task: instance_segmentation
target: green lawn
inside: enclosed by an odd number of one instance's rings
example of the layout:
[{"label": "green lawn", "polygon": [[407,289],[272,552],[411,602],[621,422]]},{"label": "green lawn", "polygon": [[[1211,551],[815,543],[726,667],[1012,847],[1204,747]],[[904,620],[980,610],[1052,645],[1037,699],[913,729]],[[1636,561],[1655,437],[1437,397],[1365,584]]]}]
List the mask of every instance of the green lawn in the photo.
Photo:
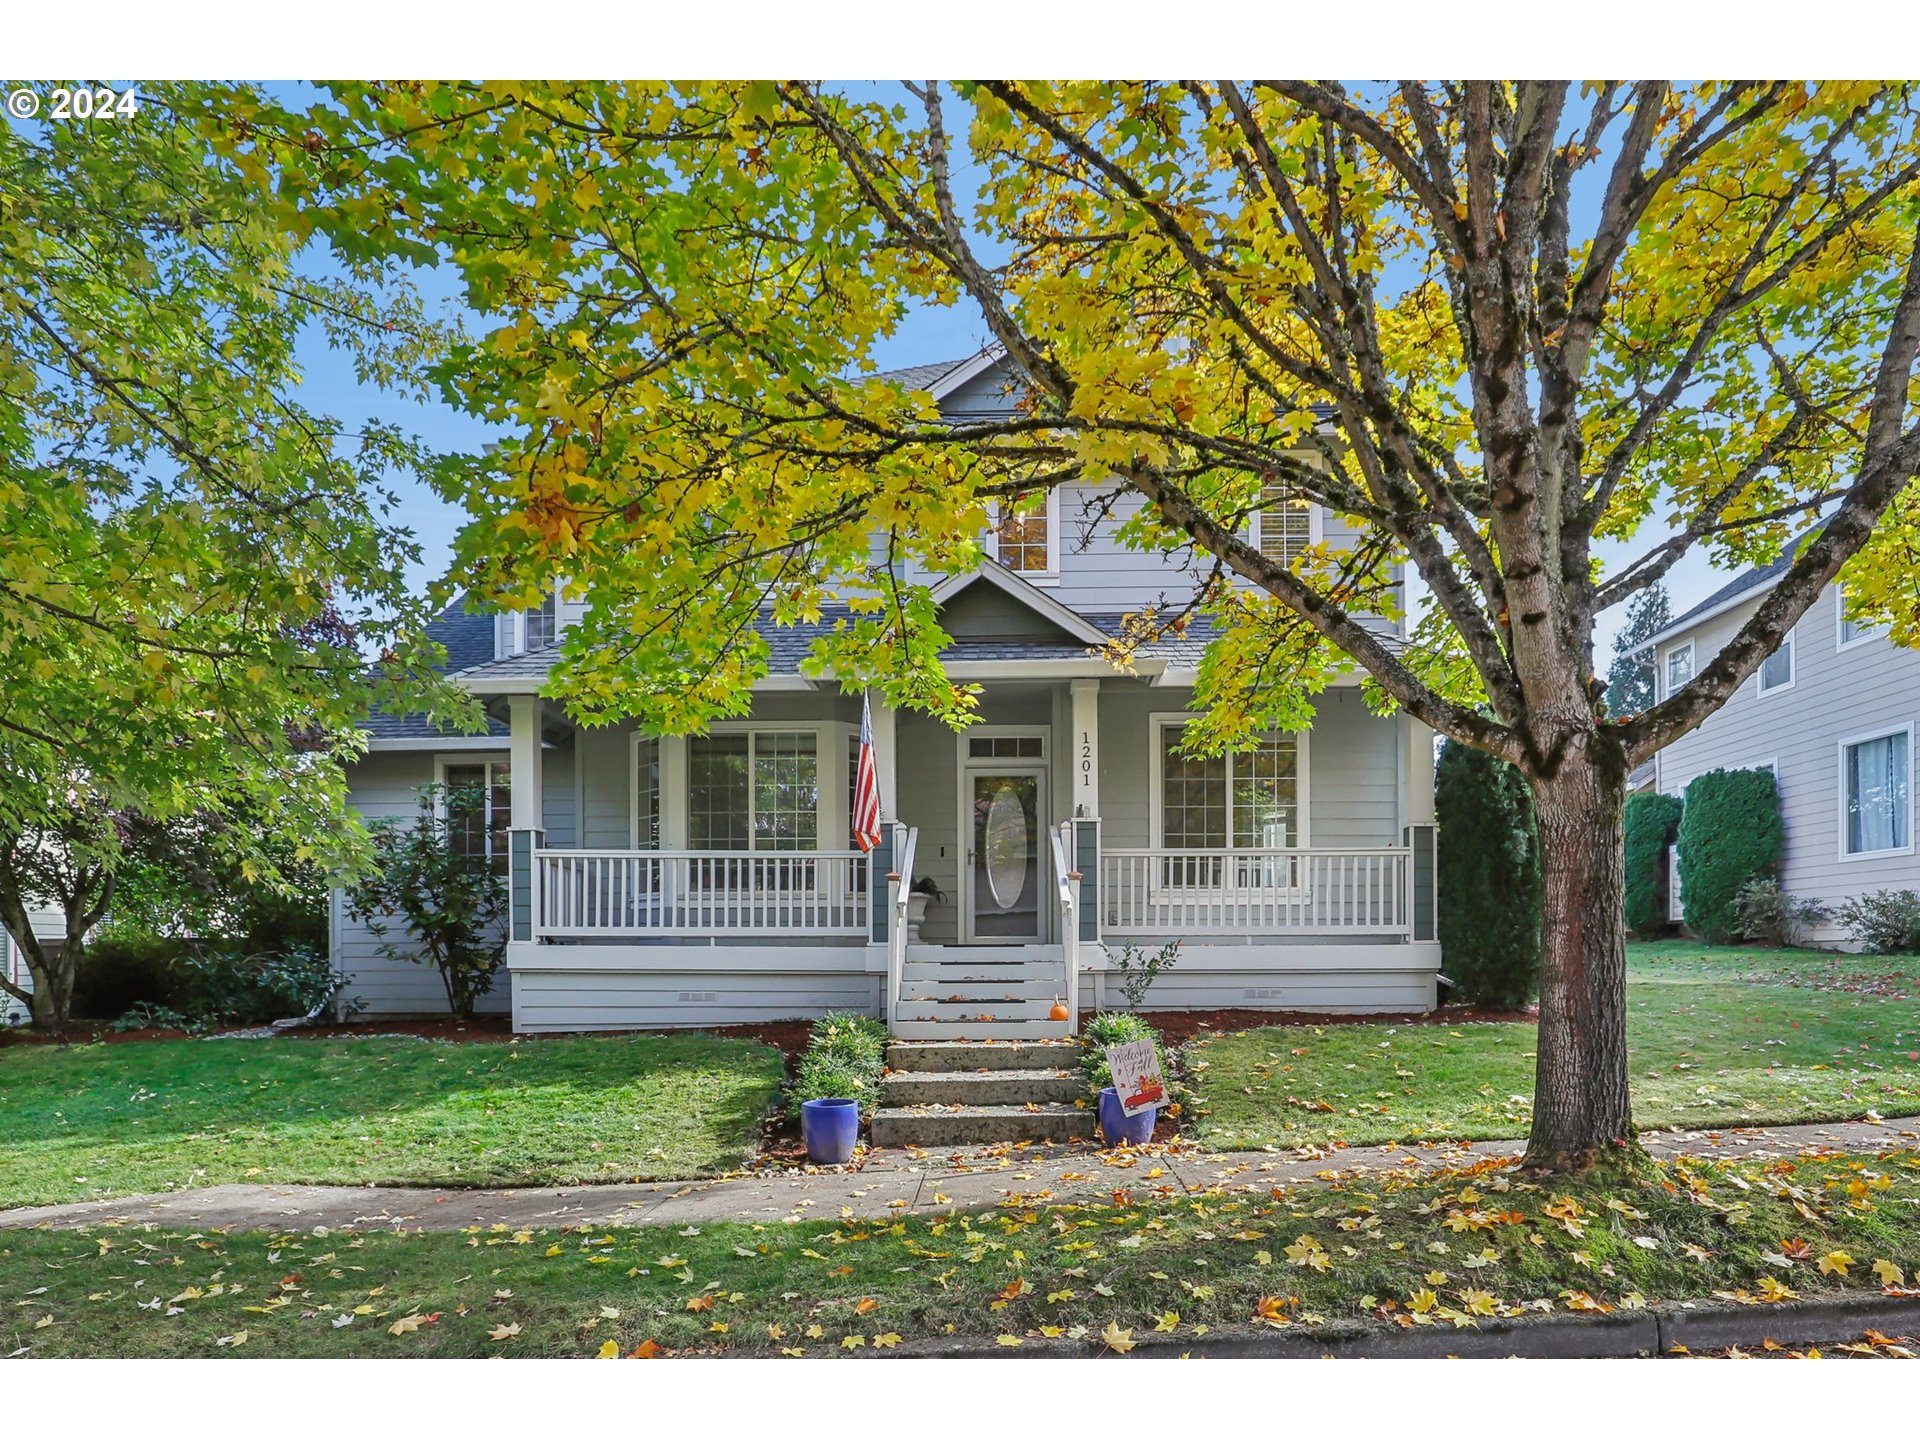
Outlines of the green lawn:
[{"label": "green lawn", "polygon": [[[1920,957],[1835,955],[1819,952],[1764,952],[1665,942],[1630,947],[1629,1036],[1635,1117],[1642,1127],[1699,1127],[1920,1114]],[[1375,1143],[1426,1138],[1493,1138],[1525,1135],[1530,1116],[1536,1030],[1529,1024],[1278,1026],[1208,1039],[1188,1051],[1195,1072],[1198,1135],[1217,1148]]]},{"label": "green lawn", "polygon": [[456,1043],[401,1039],[197,1040],[0,1048],[0,1207],[59,1202],[238,1181],[483,1186],[685,1177],[725,1172],[748,1157],[784,1074],[779,1051],[762,1043],[697,1034]]},{"label": "green lawn", "polygon": [[529,1231],[283,1235],[98,1228],[84,1232],[0,1232],[0,1353],[82,1356],[426,1356],[631,1354],[636,1348],[837,1355],[967,1335],[1014,1350],[1064,1336],[1123,1348],[1151,1333],[1183,1342],[1218,1327],[1478,1326],[1484,1319],[1570,1310],[1589,1313],[1712,1298],[1753,1305],[1903,1282],[1920,1267],[1920,1156],[1908,1152],[1872,1159],[1670,1164],[1659,1183],[1608,1192],[1582,1182],[1542,1187],[1499,1165],[1433,1177],[1388,1173],[1248,1194],[1210,1193],[1167,1202],[1025,1208],[867,1224],[842,1221]]}]

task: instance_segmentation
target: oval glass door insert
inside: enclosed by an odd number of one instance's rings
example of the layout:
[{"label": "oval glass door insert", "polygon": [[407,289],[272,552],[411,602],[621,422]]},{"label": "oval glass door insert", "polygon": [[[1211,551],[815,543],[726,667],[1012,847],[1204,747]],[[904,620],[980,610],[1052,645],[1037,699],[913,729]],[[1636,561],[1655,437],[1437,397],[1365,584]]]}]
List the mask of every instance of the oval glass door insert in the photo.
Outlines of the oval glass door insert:
[{"label": "oval glass door insert", "polygon": [[983,838],[987,861],[987,877],[994,902],[1000,910],[1010,910],[1023,894],[1027,873],[1029,822],[1016,787],[1010,783],[1002,783],[988,807]]}]

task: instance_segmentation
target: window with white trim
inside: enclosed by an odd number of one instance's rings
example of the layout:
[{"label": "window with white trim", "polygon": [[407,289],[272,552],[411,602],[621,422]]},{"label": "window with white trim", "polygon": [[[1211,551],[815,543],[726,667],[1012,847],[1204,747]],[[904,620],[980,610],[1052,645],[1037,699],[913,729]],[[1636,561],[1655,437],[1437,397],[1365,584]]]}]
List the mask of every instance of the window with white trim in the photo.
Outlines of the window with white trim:
[{"label": "window with white trim", "polygon": [[1885,624],[1865,624],[1849,618],[1845,584],[1836,585],[1836,606],[1838,614],[1838,647],[1843,649],[1857,643],[1877,637],[1886,633],[1890,627]]},{"label": "window with white trim", "polygon": [[695,736],[688,741],[688,842],[694,850],[818,850],[821,811],[819,737],[814,731],[754,731]]},{"label": "window with white trim", "polygon": [[1253,542],[1263,555],[1279,564],[1289,565],[1314,542],[1314,510],[1311,502],[1293,482],[1277,476],[1269,476],[1263,485],[1260,505],[1253,517]]},{"label": "window with white trim", "polygon": [[1050,490],[1036,509],[1031,502],[1002,501],[995,503],[992,548],[994,558],[1007,569],[1026,575],[1044,575],[1058,573],[1055,559],[1057,492]]},{"label": "window with white trim", "polygon": [[661,776],[660,745],[657,739],[636,736],[635,769],[635,845],[640,850],[658,850],[660,846],[660,816]]},{"label": "window with white trim", "polygon": [[1912,848],[1911,754],[1911,731],[1902,730],[1841,745],[1842,853],[1848,856],[1907,851]]},{"label": "window with white trim", "polygon": [[1300,844],[1300,772],[1297,736],[1272,734],[1260,738],[1252,749],[1203,759],[1179,753],[1185,722],[1173,721],[1160,724],[1158,742],[1161,764],[1160,845],[1169,849],[1285,849]]},{"label": "window with white trim", "polygon": [[497,873],[506,874],[508,863],[508,834],[511,824],[510,765],[507,760],[447,763],[442,768],[442,808],[448,824],[449,841],[456,854],[466,858],[486,858]]},{"label": "window with white trim", "polygon": [[1794,681],[1795,651],[1795,633],[1790,629],[1782,640],[1778,648],[1763,661],[1758,674],[1758,692],[1763,695],[1791,687]]},{"label": "window with white trim", "polygon": [[557,640],[557,603],[555,591],[550,591],[545,596],[542,605],[523,611],[524,639],[524,650],[533,651],[551,647]]},{"label": "window with white trim", "polygon": [[1694,644],[1690,641],[1667,650],[1665,662],[1665,692],[1669,697],[1690,682],[1694,674]]}]

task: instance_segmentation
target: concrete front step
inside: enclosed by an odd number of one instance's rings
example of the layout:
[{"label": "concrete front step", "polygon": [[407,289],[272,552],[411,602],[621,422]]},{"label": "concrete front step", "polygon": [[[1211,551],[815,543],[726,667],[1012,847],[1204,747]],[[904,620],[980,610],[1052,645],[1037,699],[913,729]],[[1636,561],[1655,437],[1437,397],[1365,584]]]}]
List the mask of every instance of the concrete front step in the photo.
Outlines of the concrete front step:
[{"label": "concrete front step", "polygon": [[890,1073],[881,1080],[880,1106],[885,1107],[932,1105],[972,1107],[989,1106],[1024,1106],[1031,1103],[1069,1105],[1086,1094],[1084,1073],[1076,1069],[1005,1069],[974,1071],[921,1071]]},{"label": "concrete front step", "polygon": [[1024,1039],[984,1044],[930,1040],[895,1040],[887,1046],[885,1062],[890,1071],[905,1073],[1073,1069],[1079,1062],[1080,1047],[1073,1040],[1063,1039]]},{"label": "concrete front step", "polygon": [[883,1108],[875,1112],[870,1135],[875,1147],[900,1146],[935,1147],[1028,1141],[1059,1141],[1093,1138],[1097,1120],[1092,1107],[1078,1108],[1070,1104],[1037,1104],[1030,1106],[975,1106]]},{"label": "concrete front step", "polygon": [[1031,1041],[1067,1038],[1068,1022],[1037,1019],[1002,1018],[989,1010],[974,1010],[964,1006],[949,1007],[957,1013],[950,1018],[905,1014],[896,1018],[890,1028],[892,1037],[897,1040],[939,1041],[954,1042],[999,1040],[1006,1041]]}]

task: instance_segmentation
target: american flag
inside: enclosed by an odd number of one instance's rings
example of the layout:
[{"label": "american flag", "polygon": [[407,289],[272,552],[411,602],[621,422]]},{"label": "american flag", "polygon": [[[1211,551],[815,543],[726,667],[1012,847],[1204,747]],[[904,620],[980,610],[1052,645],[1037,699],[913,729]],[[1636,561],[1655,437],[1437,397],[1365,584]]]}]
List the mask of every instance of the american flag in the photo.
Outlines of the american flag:
[{"label": "american flag", "polygon": [[853,842],[863,852],[870,852],[879,844],[881,829],[881,811],[873,749],[870,704],[864,695],[858,755],[856,784],[851,825]]}]

